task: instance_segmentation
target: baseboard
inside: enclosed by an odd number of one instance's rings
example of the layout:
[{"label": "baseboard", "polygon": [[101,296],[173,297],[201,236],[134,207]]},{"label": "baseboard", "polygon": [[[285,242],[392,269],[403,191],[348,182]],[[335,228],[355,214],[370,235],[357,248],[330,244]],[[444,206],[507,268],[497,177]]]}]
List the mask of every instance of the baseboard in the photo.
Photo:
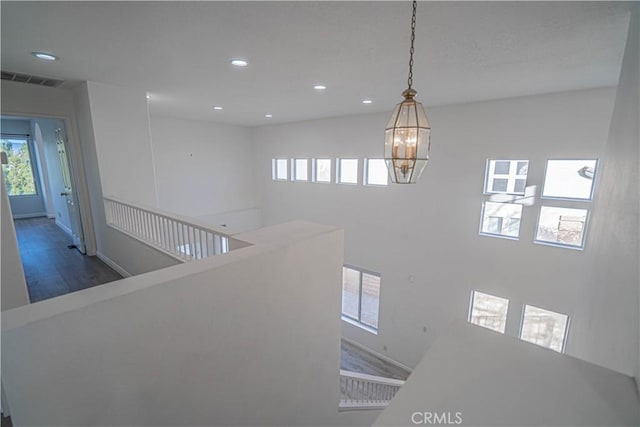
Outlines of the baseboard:
[{"label": "baseboard", "polygon": [[41,217],[47,217],[47,213],[45,212],[41,212],[39,213],[19,214],[13,214],[13,219],[23,219]]},{"label": "baseboard", "polygon": [[72,236],[73,236],[72,230],[57,220],[55,222],[56,225],[69,235]]},{"label": "baseboard", "polygon": [[342,339],[352,345],[362,350],[372,354],[377,357],[393,365],[409,372],[410,374],[413,370],[413,369],[387,356],[369,348],[351,339],[342,336]]},{"label": "baseboard", "polygon": [[96,256],[114,270],[124,277],[130,277],[133,276],[129,273],[119,265],[105,255],[97,251]]}]

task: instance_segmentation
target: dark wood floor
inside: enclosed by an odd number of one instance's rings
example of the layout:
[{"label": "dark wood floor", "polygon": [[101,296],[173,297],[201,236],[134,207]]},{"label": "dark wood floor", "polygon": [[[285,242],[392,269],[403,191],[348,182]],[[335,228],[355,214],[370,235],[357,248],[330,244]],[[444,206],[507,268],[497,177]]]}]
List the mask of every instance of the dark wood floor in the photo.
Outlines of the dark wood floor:
[{"label": "dark wood floor", "polygon": [[22,258],[30,301],[35,302],[121,279],[123,277],[113,270],[96,257],[85,256],[75,249],[70,249],[66,246],[72,243],[71,237],[54,224],[54,220],[44,217],[39,218],[19,219],[14,221],[20,253]]},{"label": "dark wood floor", "polygon": [[406,380],[411,373],[397,366],[379,358],[374,355],[355,346],[344,340],[341,340],[341,369],[349,371],[402,380]]}]

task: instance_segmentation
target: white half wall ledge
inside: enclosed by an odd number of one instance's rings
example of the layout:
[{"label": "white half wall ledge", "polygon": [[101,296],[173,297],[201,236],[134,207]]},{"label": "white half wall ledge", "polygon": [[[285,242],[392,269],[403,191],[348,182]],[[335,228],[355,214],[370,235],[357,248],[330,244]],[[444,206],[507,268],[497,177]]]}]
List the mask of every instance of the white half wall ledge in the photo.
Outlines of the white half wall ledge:
[{"label": "white half wall ledge", "polygon": [[429,424],[425,418],[437,416],[460,422],[455,424],[482,426],[636,426],[640,424],[640,406],[633,378],[597,365],[458,320],[438,337],[389,406],[377,419],[374,426],[410,426]]}]

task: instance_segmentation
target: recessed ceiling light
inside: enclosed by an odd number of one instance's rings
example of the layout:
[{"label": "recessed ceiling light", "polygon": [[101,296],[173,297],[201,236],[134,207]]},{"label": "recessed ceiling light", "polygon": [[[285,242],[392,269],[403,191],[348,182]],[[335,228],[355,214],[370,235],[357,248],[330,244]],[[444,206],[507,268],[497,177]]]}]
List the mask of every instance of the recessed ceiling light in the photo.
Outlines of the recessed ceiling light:
[{"label": "recessed ceiling light", "polygon": [[320,90],[325,90],[328,88],[324,85],[318,84],[314,86],[314,89],[317,90],[322,91]]},{"label": "recessed ceiling light", "polygon": [[361,101],[363,102],[361,103],[366,104],[371,104],[373,101],[369,99],[365,99]]},{"label": "recessed ceiling light", "polygon": [[237,67],[246,67],[248,64],[249,63],[245,60],[241,59],[232,59],[231,62],[231,64]]},{"label": "recessed ceiling light", "polygon": [[265,114],[265,117],[268,118],[272,118],[273,117],[272,114]]},{"label": "recessed ceiling light", "polygon": [[43,52],[32,52],[31,54],[35,57],[39,59],[49,61],[53,61],[58,60],[58,57],[52,54]]},{"label": "recessed ceiling light", "polygon": [[223,110],[223,107],[219,106],[214,106],[213,109],[216,110]]}]

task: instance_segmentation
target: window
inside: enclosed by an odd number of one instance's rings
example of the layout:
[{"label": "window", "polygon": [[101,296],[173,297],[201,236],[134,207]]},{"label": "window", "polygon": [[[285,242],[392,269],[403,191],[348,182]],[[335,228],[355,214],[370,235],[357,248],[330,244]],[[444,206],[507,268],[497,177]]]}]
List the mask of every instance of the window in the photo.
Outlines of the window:
[{"label": "window", "polygon": [[293,171],[292,175],[295,181],[308,181],[308,159],[295,159],[293,163],[294,167],[294,171]]},{"label": "window", "polygon": [[364,185],[381,186],[387,186],[389,178],[388,170],[384,159],[365,159],[366,172],[364,178]]},{"label": "window", "polygon": [[575,199],[580,200],[592,200],[594,178],[596,171],[597,160],[548,160],[546,168],[542,197],[547,198]]},{"label": "window", "polygon": [[35,175],[33,167],[30,146],[26,137],[12,137],[10,138],[0,138],[1,149],[7,154],[8,164],[2,165],[2,169],[4,176],[6,189],[9,196],[37,195],[37,191],[34,177]]},{"label": "window", "polygon": [[549,348],[558,352],[563,352],[564,349],[568,323],[568,316],[539,308],[533,306],[525,305],[520,334],[520,339]]},{"label": "window", "polygon": [[380,275],[375,273],[349,266],[343,266],[342,312],[343,318],[359,325],[363,325],[374,333],[378,327],[380,288]]},{"label": "window", "polygon": [[338,169],[337,182],[343,184],[358,184],[358,159],[338,159]]},{"label": "window", "polygon": [[485,177],[485,194],[501,193],[523,195],[525,191],[527,179],[529,160],[488,160]]},{"label": "window", "polygon": [[507,299],[486,294],[477,291],[473,291],[472,296],[469,313],[469,322],[489,329],[503,333],[505,332],[509,300]]},{"label": "window", "polygon": [[588,211],[584,209],[565,208],[557,207],[541,206],[536,235],[536,242],[578,248],[582,248],[584,244],[585,227]]},{"label": "window", "polygon": [[331,159],[313,159],[313,181],[320,183],[327,183],[331,182]]},{"label": "window", "polygon": [[273,159],[272,164],[272,174],[274,180],[288,180],[288,159]]},{"label": "window", "polygon": [[519,204],[505,203],[501,203],[485,201],[483,207],[482,220],[480,233],[484,235],[508,237],[518,239],[523,206]]}]

